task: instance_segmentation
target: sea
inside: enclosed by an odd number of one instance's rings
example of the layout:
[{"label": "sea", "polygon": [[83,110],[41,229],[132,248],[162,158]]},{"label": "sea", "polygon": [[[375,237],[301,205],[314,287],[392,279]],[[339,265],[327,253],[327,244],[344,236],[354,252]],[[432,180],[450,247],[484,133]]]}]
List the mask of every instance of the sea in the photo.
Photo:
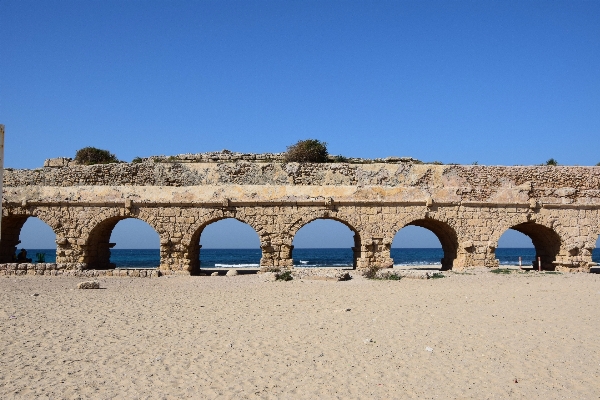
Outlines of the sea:
[{"label": "sea", "polygon": [[[201,268],[258,268],[261,256],[261,249],[203,249],[201,251]],[[351,249],[345,248],[295,248],[293,251],[294,265],[300,267],[351,267],[353,255]],[[111,260],[118,268],[156,268],[160,262],[159,249],[111,249]],[[391,248],[391,255],[395,265],[404,265],[415,266],[433,264],[439,264],[444,252],[439,248]],[[496,258],[499,259],[501,265],[519,265],[519,257],[521,257],[523,265],[530,265],[535,257],[535,250],[531,248],[498,248],[496,252]],[[27,256],[35,262],[40,259],[36,254],[43,254],[44,262],[53,263],[56,255],[54,249],[27,249]],[[595,249],[593,253],[593,261],[600,264],[600,249]]]}]

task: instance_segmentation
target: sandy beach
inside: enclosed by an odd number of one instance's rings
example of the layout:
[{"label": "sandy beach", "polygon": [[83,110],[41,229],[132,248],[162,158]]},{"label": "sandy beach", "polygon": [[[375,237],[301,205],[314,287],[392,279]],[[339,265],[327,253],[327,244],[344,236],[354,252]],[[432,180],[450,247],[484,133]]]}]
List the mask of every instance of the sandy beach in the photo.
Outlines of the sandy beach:
[{"label": "sandy beach", "polygon": [[600,276],[593,274],[521,274],[499,275],[480,270],[462,274],[447,272],[444,279],[385,281],[369,280],[359,277],[343,282],[301,280],[268,282],[260,275],[225,277],[100,278],[101,290],[76,290],[80,277],[6,276],[0,279],[0,320],[3,342],[0,352],[0,397],[4,399],[58,398],[132,399],[231,398],[492,398],[598,398],[600,391],[600,346],[596,338],[600,328],[597,308],[600,297]]}]

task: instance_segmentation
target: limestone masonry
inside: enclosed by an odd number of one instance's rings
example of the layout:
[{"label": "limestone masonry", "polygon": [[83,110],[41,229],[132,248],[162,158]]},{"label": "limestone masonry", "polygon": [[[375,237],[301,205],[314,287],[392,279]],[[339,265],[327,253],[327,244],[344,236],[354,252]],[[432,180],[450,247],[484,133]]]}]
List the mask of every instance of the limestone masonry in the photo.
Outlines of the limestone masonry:
[{"label": "limestone masonry", "polygon": [[445,269],[462,269],[475,266],[497,267],[495,251],[500,235],[511,228],[529,235],[545,270],[586,271],[593,265],[591,255],[600,234],[600,167],[439,165],[423,164],[409,158],[391,158],[372,161],[351,159],[344,163],[304,164],[282,162],[280,154],[249,155],[224,151],[220,153],[147,158],[138,163],[129,163],[83,166],[64,158],[47,160],[44,168],[32,170],[6,170],[4,176],[0,255],[0,263],[10,263],[17,247],[22,226],[29,217],[36,217],[47,223],[57,235],[57,263],[52,270],[99,270],[115,268],[110,262],[110,235],[116,223],[125,218],[136,218],[147,222],[160,235],[161,273],[199,273],[200,237],[206,225],[225,218],[235,218],[253,227],[259,236],[262,250],[261,268],[266,271],[293,267],[293,237],[300,228],[315,219],[326,218],[340,221],[354,231],[354,266],[358,268],[391,267],[390,248],[395,234],[404,226],[415,225],[430,229],[440,240],[444,253],[442,264]]}]

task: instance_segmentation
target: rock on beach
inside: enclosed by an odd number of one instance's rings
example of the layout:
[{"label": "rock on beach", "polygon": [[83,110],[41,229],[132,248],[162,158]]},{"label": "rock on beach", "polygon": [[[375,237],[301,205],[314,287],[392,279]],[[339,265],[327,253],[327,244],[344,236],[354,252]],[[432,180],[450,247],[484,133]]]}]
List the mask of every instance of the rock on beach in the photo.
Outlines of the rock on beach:
[{"label": "rock on beach", "polygon": [[77,286],[78,289],[99,289],[100,287],[100,285],[98,281],[83,281],[85,282],[80,282]]}]

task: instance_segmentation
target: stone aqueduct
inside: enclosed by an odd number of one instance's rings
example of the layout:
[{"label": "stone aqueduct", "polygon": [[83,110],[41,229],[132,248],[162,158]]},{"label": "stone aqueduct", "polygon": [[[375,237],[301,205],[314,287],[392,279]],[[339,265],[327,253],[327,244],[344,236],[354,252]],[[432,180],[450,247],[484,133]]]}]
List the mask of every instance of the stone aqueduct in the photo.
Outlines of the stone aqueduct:
[{"label": "stone aqueduct", "polygon": [[600,234],[600,167],[521,166],[509,167],[422,164],[403,159],[389,159],[362,163],[288,164],[264,156],[223,153],[207,157],[149,158],[140,163],[82,166],[65,159],[48,159],[43,169],[5,170],[0,247],[0,263],[9,263],[18,243],[21,229],[28,217],[38,217],[56,232],[57,264],[64,269],[110,269],[111,230],[121,219],[136,218],[147,222],[160,236],[160,269],[162,273],[192,274],[199,271],[200,235],[207,225],[224,218],[234,218],[253,227],[259,236],[262,251],[261,268],[293,268],[293,237],[300,228],[313,220],[323,218],[340,221],[354,231],[354,267],[391,267],[390,249],[394,236],[403,226],[414,225],[429,229],[440,239],[444,253],[442,264],[444,269],[461,269],[477,266],[497,266],[495,251],[500,236],[511,227],[531,238],[544,269],[566,271],[588,271],[592,264],[592,251]]}]

